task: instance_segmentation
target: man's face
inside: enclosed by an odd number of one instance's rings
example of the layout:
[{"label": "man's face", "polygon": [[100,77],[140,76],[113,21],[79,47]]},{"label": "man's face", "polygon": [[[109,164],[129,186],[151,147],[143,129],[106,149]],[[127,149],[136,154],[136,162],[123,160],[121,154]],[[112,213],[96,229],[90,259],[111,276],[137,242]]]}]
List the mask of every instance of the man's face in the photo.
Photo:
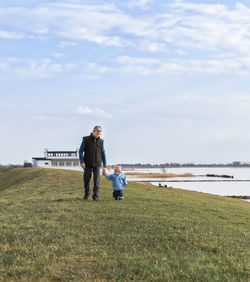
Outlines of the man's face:
[{"label": "man's face", "polygon": [[102,133],[102,131],[93,131],[93,134],[96,139],[100,137]]},{"label": "man's face", "polygon": [[120,174],[120,170],[119,169],[115,169],[115,174],[118,175]]}]

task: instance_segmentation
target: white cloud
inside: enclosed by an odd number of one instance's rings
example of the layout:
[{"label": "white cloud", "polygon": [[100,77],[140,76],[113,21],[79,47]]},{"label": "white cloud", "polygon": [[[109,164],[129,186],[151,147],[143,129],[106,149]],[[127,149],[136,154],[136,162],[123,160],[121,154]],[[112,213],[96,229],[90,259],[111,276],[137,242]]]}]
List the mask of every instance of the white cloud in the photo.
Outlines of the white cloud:
[{"label": "white cloud", "polygon": [[[45,3],[31,8],[3,7],[0,8],[0,23],[6,24],[24,32],[28,37],[29,33],[39,35],[56,36],[60,38],[89,41],[98,44],[110,46],[121,46],[122,42],[121,38],[108,32],[109,30],[114,28],[119,21],[120,14],[113,6],[105,5],[93,5],[61,3]],[[63,40],[60,44],[61,47],[68,45],[68,40]],[[12,21],[14,17],[16,21]]]},{"label": "white cloud", "polygon": [[60,53],[56,53],[51,55],[56,58],[44,58],[38,59],[30,58],[8,57],[0,57],[0,77],[3,78],[10,76],[13,78],[14,76],[16,77],[28,79],[36,79],[51,78],[59,76],[65,78],[95,79],[97,79],[99,75],[102,75],[111,71],[111,69],[106,66],[88,62],[80,60],[75,62],[60,62],[59,64],[57,59],[65,55]]},{"label": "white cloud", "polygon": [[7,76],[9,75],[24,78],[30,78],[28,79],[37,78],[45,78],[52,77],[60,73],[65,74],[74,70],[78,67],[76,63],[57,63],[48,58],[39,59],[11,57],[3,58],[0,57],[0,73],[1,77]]},{"label": "white cloud", "polygon": [[[118,48],[128,55],[121,56],[116,59],[111,55],[111,59],[88,62],[81,61],[64,64],[59,64],[51,59],[21,59],[17,62],[0,59],[0,72],[13,73],[19,76],[46,77],[60,73],[70,73],[73,77],[77,72],[79,77],[95,78],[104,74],[121,70],[128,73],[133,72],[146,75],[153,73],[196,73],[200,72],[211,73],[224,73],[249,74],[250,24],[250,9],[245,5],[238,3],[234,6],[230,7],[224,4],[209,3],[205,4],[188,1],[174,1],[163,6],[160,12],[133,14],[119,9],[112,4],[95,5],[88,2],[77,1],[65,2],[61,1],[42,4],[24,8],[0,6],[0,22],[12,31],[0,31],[0,37],[7,38],[30,38],[44,40],[55,38],[60,41],[57,46],[61,48],[80,45],[81,41],[91,42],[106,47]],[[132,5],[147,6],[152,0],[138,0]],[[135,50],[144,53],[142,58],[129,56]],[[54,51],[54,57],[58,58],[63,56],[61,52]],[[117,65],[108,64],[116,60]],[[144,54],[150,51],[150,55]],[[149,58],[153,55],[157,58]]]},{"label": "white cloud", "polygon": [[24,38],[24,34],[15,32],[12,32],[0,30],[0,38],[7,39],[22,39]]},{"label": "white cloud", "polygon": [[99,114],[101,116],[110,118],[114,116],[113,115],[105,112],[104,110],[97,108],[95,108],[95,112]]},{"label": "white cloud", "polygon": [[77,43],[76,42],[62,41],[61,41],[58,46],[61,48],[63,48],[67,46],[77,46]]},{"label": "white cloud", "polygon": [[34,120],[41,121],[46,121],[51,120],[51,117],[47,115],[35,114],[36,115],[31,115],[30,118]]},{"label": "white cloud", "polygon": [[4,100],[0,99],[0,107],[2,110],[7,108],[8,109],[12,108],[14,105],[14,104]]},{"label": "white cloud", "polygon": [[56,58],[60,58],[65,57],[65,54],[63,53],[54,52],[56,53],[52,53],[52,56]]},{"label": "white cloud", "polygon": [[151,58],[141,58],[126,56],[122,56],[117,58],[117,63],[120,64],[120,70],[127,73],[135,73],[143,75],[156,74],[183,74],[188,73],[190,74],[195,73],[218,74],[222,73],[226,74],[230,74],[234,73],[239,75],[250,74],[250,57],[242,57],[235,59],[217,59],[209,60],[179,59],[164,59],[166,60]]},{"label": "white cloud", "polygon": [[107,113],[103,110],[99,108],[94,108],[92,109],[86,106],[79,105],[76,109],[76,113],[82,115],[89,115],[91,114],[104,117],[111,118],[112,116],[111,114]]},{"label": "white cloud", "polygon": [[126,56],[121,56],[117,58],[117,62],[124,65],[140,65],[138,64],[153,66],[151,65],[159,64],[159,59],[149,58],[136,57]]},{"label": "white cloud", "polygon": [[76,110],[77,113],[82,115],[89,114],[93,113],[93,110],[88,107],[84,106],[81,106],[81,105],[77,107]]},{"label": "white cloud", "polygon": [[[97,5],[78,2],[73,3],[59,2],[46,3],[35,6],[32,8],[6,7],[2,6],[0,9],[0,23],[17,30],[11,33],[7,31],[2,32],[2,36],[11,38],[28,36],[47,36],[47,40],[51,36],[63,39],[58,46],[63,47],[77,44],[71,40],[80,41],[87,41],[106,46],[125,47],[131,46],[151,52],[155,52],[169,49],[169,43],[177,49],[190,48],[194,49],[207,50],[214,52],[239,52],[247,54],[250,47],[250,9],[245,5],[239,3],[230,8],[227,5],[210,3],[205,4],[193,2],[178,1],[173,3],[167,4],[162,8],[160,13],[151,12],[151,14],[135,16],[119,9],[113,5]],[[130,2],[131,5],[144,7],[152,1],[148,0],[139,0]]]},{"label": "white cloud", "polygon": [[133,0],[129,2],[128,5],[129,8],[134,8],[136,7],[145,9],[148,8],[148,4],[152,3],[154,1],[152,0]]},{"label": "white cloud", "polygon": [[179,49],[178,50],[177,48],[176,53],[181,56],[187,55],[187,52],[183,50]]},{"label": "white cloud", "polygon": [[214,59],[192,59],[184,57],[185,58],[168,58],[164,59],[144,57],[120,56],[110,61],[103,61],[98,63],[82,61],[63,62],[56,60],[62,56],[61,53],[53,55],[57,58],[45,58],[41,59],[23,58],[25,59],[14,57],[0,58],[0,77],[3,79],[10,76],[13,78],[13,76],[28,79],[39,79],[59,77],[68,79],[72,78],[88,80],[98,79],[101,75],[122,73],[143,75],[162,74],[173,74],[177,75],[188,74],[195,74],[199,73],[208,74],[225,74],[250,75],[250,57],[228,58],[219,57]]},{"label": "white cloud", "polygon": [[[190,2],[177,2],[171,5],[173,8],[173,12],[172,16],[177,16],[179,22],[172,29],[172,35],[178,34],[179,38],[176,42],[181,44],[181,39],[190,46],[198,48],[203,48],[206,50],[226,50],[231,49],[235,51],[247,53],[250,46],[250,34],[249,36],[250,27],[249,23],[250,19],[250,9],[242,4],[237,4],[231,8],[225,5],[212,3],[206,4]],[[167,19],[162,21],[170,22]]]}]

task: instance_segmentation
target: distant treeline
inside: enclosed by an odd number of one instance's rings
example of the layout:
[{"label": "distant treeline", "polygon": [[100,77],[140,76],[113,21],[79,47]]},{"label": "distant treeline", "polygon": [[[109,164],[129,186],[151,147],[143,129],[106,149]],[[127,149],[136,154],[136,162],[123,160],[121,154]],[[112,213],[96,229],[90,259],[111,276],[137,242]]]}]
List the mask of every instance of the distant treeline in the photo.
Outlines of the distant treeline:
[{"label": "distant treeline", "polygon": [[237,198],[244,199],[245,200],[250,199],[250,196],[229,196],[227,197]]},{"label": "distant treeline", "polygon": [[[140,167],[145,168],[156,168],[185,167],[250,167],[250,163],[233,162],[231,163],[224,164],[220,163],[221,164],[215,163],[209,164],[205,164],[185,163],[177,163],[171,162],[169,163],[157,164],[145,163],[147,164],[139,163],[121,163],[113,165],[109,165],[110,167],[114,167],[117,165],[124,167],[136,168]],[[15,164],[1,165],[0,163],[0,171],[5,170],[11,168],[32,167],[32,163],[26,162],[25,161],[23,165],[19,164]]]},{"label": "distant treeline", "polygon": [[12,164],[6,165],[1,165],[0,163],[0,173],[3,173],[13,168],[22,168],[25,166],[23,165],[16,165]]}]

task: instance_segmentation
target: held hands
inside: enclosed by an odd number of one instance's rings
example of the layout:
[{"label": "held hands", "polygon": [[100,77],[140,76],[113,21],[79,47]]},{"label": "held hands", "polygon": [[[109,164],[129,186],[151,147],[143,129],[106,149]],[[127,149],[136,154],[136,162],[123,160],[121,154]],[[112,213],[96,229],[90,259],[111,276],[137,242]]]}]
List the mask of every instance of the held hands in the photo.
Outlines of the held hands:
[{"label": "held hands", "polygon": [[[84,170],[86,167],[85,163],[81,163],[81,166]],[[106,172],[106,168],[103,168],[103,173],[105,176]]]}]

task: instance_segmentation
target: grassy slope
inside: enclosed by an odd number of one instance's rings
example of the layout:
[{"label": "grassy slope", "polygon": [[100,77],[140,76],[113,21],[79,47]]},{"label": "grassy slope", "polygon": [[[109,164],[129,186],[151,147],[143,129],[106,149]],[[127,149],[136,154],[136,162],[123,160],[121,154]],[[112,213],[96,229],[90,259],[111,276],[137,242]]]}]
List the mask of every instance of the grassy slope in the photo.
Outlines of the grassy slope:
[{"label": "grassy slope", "polygon": [[100,202],[91,201],[83,202],[82,174],[78,172],[46,169],[26,168],[28,169],[13,169],[0,176],[0,280],[50,281],[89,280],[133,280],[184,281],[248,281],[250,273],[249,257],[250,215],[250,204],[241,200],[219,197],[211,195],[174,189],[162,189],[149,184],[131,183],[126,191],[125,201],[114,201],[111,196],[111,183],[105,179],[101,179]]}]

